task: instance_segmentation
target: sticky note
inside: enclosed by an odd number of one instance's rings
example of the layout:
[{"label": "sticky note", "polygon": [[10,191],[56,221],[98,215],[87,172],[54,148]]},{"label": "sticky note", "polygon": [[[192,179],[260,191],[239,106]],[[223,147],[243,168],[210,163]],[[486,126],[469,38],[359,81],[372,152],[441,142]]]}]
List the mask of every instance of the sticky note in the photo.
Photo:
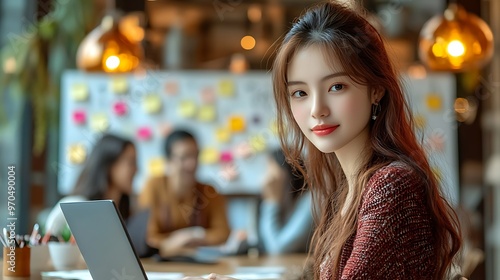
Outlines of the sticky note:
[{"label": "sticky note", "polygon": [[150,128],[148,127],[139,127],[137,131],[137,138],[142,141],[146,141],[151,139],[152,135],[152,132]]},{"label": "sticky note", "polygon": [[72,119],[75,124],[80,125],[84,124],[86,122],[87,116],[85,111],[83,110],[75,110],[72,115]]},{"label": "sticky note", "polygon": [[278,124],[276,120],[271,120],[269,124],[269,128],[274,135],[277,135],[278,133]]},{"label": "sticky note", "polygon": [[200,163],[205,164],[214,164],[218,162],[220,157],[219,152],[217,149],[209,147],[205,147],[207,148],[202,149],[200,153],[199,158]]},{"label": "sticky note", "polygon": [[110,90],[112,93],[119,94],[123,94],[127,93],[128,89],[128,82],[126,78],[122,77],[115,77],[110,80]]},{"label": "sticky note", "polygon": [[80,102],[88,100],[89,96],[89,90],[87,85],[83,84],[73,84],[71,87],[70,91],[70,95],[73,101],[75,101]]},{"label": "sticky note", "polygon": [[245,122],[245,118],[242,116],[236,115],[234,116],[230,116],[228,120],[228,126],[230,131],[234,133],[242,132],[245,131],[245,126],[246,126]]},{"label": "sticky note", "polygon": [[106,131],[109,127],[109,121],[107,116],[103,113],[97,113],[93,115],[92,115],[90,119],[90,127],[92,131],[97,132],[102,132]]},{"label": "sticky note", "polygon": [[422,129],[426,126],[427,122],[425,116],[419,114],[414,116],[414,121],[416,128],[421,129]]},{"label": "sticky note", "polygon": [[215,102],[216,98],[215,92],[214,91],[212,87],[207,87],[203,88],[200,95],[201,95],[201,99],[204,104],[212,104]]},{"label": "sticky note", "polygon": [[155,157],[157,158],[152,158],[148,160],[147,168],[149,176],[158,177],[164,175],[166,167],[166,165],[164,159],[159,157]]},{"label": "sticky note", "polygon": [[426,102],[427,108],[431,111],[437,111],[441,110],[442,106],[442,99],[440,95],[435,93],[429,93],[426,97]]},{"label": "sticky note", "polygon": [[158,125],[158,129],[159,133],[162,137],[165,137],[169,135],[173,128],[173,125],[171,123],[163,122]]},{"label": "sticky note", "polygon": [[75,143],[77,144],[72,144],[68,146],[67,151],[67,158],[70,163],[75,164],[79,164],[83,163],[86,159],[87,155],[84,145],[79,143]]},{"label": "sticky note", "polygon": [[244,159],[249,157],[253,154],[253,150],[250,144],[246,142],[243,142],[238,144],[233,148],[233,152],[235,156],[235,157]]},{"label": "sticky note", "polygon": [[229,80],[223,80],[218,82],[218,92],[220,96],[225,97],[232,97],[234,94],[235,90],[235,86],[233,81]]},{"label": "sticky note", "polygon": [[165,91],[166,94],[172,96],[177,95],[179,91],[179,87],[177,82],[173,81],[168,81],[170,82],[166,82],[164,87]]},{"label": "sticky note", "polygon": [[231,181],[235,181],[239,176],[239,174],[238,169],[236,165],[232,163],[227,163],[222,166],[220,171],[219,172],[219,176],[226,181],[230,182]]},{"label": "sticky note", "polygon": [[193,101],[189,100],[184,100],[179,103],[178,112],[181,117],[188,118],[193,118],[196,114],[197,110],[197,106],[196,105]]},{"label": "sticky note", "polygon": [[228,143],[231,138],[231,133],[228,129],[221,127],[216,129],[215,128],[214,134],[215,132],[215,137],[217,142],[222,143]]},{"label": "sticky note", "polygon": [[220,161],[224,163],[227,163],[233,161],[233,155],[231,151],[223,151],[222,153],[221,151],[220,157]]},{"label": "sticky note", "polygon": [[203,122],[213,122],[216,118],[216,111],[215,106],[209,105],[204,105],[200,107],[198,114],[198,119]]},{"label": "sticky note", "polygon": [[126,115],[128,111],[128,107],[126,103],[122,101],[118,101],[113,104],[113,111],[115,115],[120,116]]},{"label": "sticky note", "polygon": [[267,145],[265,137],[262,135],[255,135],[251,137],[250,136],[249,143],[251,147],[254,152],[261,152],[265,150],[266,150]]},{"label": "sticky note", "polygon": [[144,97],[142,101],[142,107],[145,112],[151,114],[155,114],[160,112],[162,108],[162,102],[160,96],[159,96],[155,94],[149,94],[145,96]]}]

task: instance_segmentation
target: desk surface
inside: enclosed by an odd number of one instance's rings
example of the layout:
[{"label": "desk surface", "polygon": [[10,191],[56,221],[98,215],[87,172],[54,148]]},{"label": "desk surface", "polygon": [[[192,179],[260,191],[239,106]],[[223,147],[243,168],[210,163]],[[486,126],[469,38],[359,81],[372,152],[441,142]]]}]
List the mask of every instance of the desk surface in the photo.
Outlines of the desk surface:
[{"label": "desk surface", "polygon": [[[245,267],[280,266],[287,267],[287,272],[297,274],[301,272],[307,257],[305,254],[292,254],[294,255],[278,256],[266,256],[251,258],[252,257],[243,256],[225,257],[220,259],[220,262],[214,265],[185,263],[169,262],[157,262],[151,259],[142,259],[141,261],[146,271],[157,272],[176,272],[185,274],[187,276],[193,276],[204,275],[209,273],[228,274],[234,273],[238,267]],[[0,279],[9,280],[42,280],[41,275],[33,275],[28,278],[14,278],[4,277]],[[50,278],[43,278],[44,280]]]}]

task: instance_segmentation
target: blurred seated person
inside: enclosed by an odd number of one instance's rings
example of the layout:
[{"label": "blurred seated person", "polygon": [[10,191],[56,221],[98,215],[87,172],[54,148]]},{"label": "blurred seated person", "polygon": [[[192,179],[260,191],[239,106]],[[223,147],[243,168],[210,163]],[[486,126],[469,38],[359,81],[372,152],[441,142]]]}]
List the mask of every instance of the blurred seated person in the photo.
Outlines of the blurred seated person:
[{"label": "blurred seated person", "polygon": [[64,230],[67,226],[65,218],[59,205],[62,202],[75,202],[93,200],[109,199],[114,201],[122,217],[126,220],[131,215],[131,207],[130,196],[132,192],[132,183],[137,170],[136,153],[135,145],[130,141],[114,135],[108,134],[98,140],[88,158],[77,180],[75,187],[70,195],[61,199],[54,207],[48,216],[45,225],[45,234],[42,242],[47,242],[53,236],[60,238]]},{"label": "blurred seated person", "polygon": [[303,177],[288,164],[281,149],[277,149],[268,154],[267,168],[267,172],[263,188],[263,200],[260,207],[259,229],[260,237],[266,253],[273,255],[292,253],[306,253],[313,231],[313,223],[311,193],[306,190]]},{"label": "blurred seated person", "polygon": [[141,208],[150,208],[150,214],[146,237],[146,241],[150,247],[158,249],[160,256],[167,257],[190,254],[197,246],[210,246],[224,244],[230,232],[228,224],[224,198],[211,186],[199,183],[196,179],[196,174],[198,163],[198,145],[193,135],[183,130],[175,130],[165,140],[164,149],[167,165],[167,175],[151,178],[146,183],[139,196],[139,204]]}]

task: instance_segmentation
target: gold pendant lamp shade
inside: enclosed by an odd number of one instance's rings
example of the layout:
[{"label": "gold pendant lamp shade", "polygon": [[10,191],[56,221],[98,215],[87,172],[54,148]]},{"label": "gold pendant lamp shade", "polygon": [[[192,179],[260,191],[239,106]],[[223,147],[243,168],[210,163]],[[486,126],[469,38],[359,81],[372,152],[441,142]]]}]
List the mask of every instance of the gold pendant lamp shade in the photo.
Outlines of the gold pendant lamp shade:
[{"label": "gold pendant lamp shade", "polygon": [[459,5],[452,2],[445,11],[443,15],[439,15],[432,18],[424,25],[420,33],[419,52],[420,59],[432,70],[445,71],[461,71],[465,70],[478,69],[485,65],[492,58],[493,52],[493,35],[488,25],[480,18],[468,12]]},{"label": "gold pendant lamp shade", "polygon": [[103,71],[111,73],[120,73],[132,71],[138,66],[143,56],[143,52],[139,42],[132,42],[120,31],[117,20],[113,16],[109,15],[104,17],[100,25],[98,26],[86,36],[79,46],[77,54],[77,68],[88,71]]}]

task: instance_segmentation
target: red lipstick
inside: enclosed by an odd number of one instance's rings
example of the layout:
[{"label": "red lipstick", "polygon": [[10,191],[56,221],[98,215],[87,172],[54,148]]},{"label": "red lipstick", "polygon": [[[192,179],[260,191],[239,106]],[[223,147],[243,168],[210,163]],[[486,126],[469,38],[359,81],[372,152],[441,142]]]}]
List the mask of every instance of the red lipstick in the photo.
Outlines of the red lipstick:
[{"label": "red lipstick", "polygon": [[325,136],[330,134],[337,129],[339,125],[317,125],[312,128],[313,133],[314,133],[319,136]]}]

